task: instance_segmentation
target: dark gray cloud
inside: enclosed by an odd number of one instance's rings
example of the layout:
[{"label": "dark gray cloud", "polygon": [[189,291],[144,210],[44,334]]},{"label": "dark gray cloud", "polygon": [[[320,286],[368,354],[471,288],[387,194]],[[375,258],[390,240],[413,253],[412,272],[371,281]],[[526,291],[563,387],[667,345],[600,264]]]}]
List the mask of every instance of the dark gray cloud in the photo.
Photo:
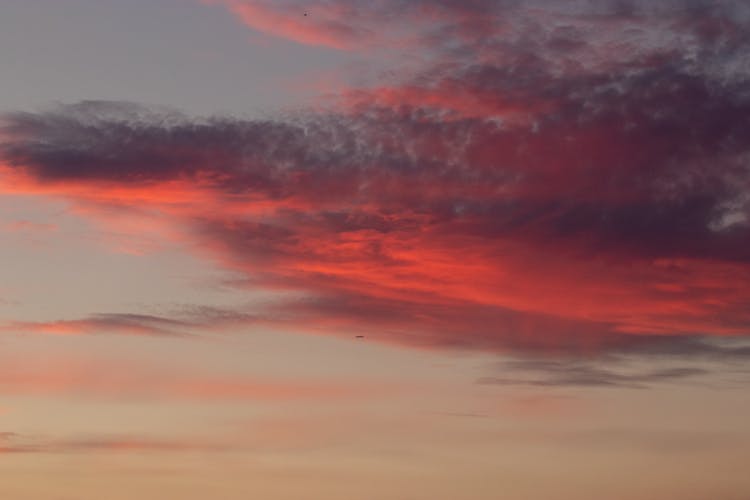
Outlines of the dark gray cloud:
[{"label": "dark gray cloud", "polygon": [[652,370],[634,373],[623,373],[592,364],[552,360],[526,360],[506,363],[505,368],[512,375],[485,377],[478,379],[477,383],[485,385],[522,385],[542,387],[604,387],[645,388],[657,383],[680,381],[710,374],[706,369],[685,367]]},{"label": "dark gray cloud", "polygon": [[[518,358],[501,363],[494,368],[499,374],[479,378],[476,383],[487,385],[520,385],[556,388],[586,387],[595,388],[620,387],[636,389],[643,389],[666,383],[694,383],[711,375],[725,376],[729,373],[748,373],[743,369],[750,358],[750,343],[746,337],[726,338],[683,336],[650,336],[615,336],[616,341],[601,351],[607,351],[605,356],[580,356],[581,350],[558,352],[556,356],[537,356],[540,351],[528,350],[517,350]],[[744,386],[750,380],[737,379]]]},{"label": "dark gray cloud", "polygon": [[741,363],[750,360],[750,346],[746,338],[728,339],[718,339],[706,337],[684,336],[650,336],[624,345],[619,348],[619,353],[624,356],[648,356],[658,359],[688,359],[735,363]]}]

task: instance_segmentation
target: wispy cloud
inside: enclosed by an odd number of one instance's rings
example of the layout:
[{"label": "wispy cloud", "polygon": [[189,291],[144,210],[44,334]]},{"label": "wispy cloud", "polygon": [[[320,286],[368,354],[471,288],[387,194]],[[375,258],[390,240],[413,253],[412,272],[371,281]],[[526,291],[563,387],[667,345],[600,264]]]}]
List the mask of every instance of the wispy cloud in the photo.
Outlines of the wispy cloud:
[{"label": "wispy cloud", "polygon": [[28,359],[22,362],[6,360],[0,368],[0,394],[7,396],[15,395],[96,399],[233,402],[247,401],[264,402],[334,400],[347,400],[365,397],[372,397],[393,392],[399,389],[367,380],[353,380],[343,381],[334,379],[308,380],[282,379],[264,376],[236,375],[190,372],[139,363],[112,360],[95,362],[87,360],[63,359],[41,362]]},{"label": "wispy cloud", "polygon": [[709,370],[687,367],[660,369],[630,373],[612,370],[590,364],[571,362],[533,360],[511,363],[505,367],[511,374],[507,376],[482,377],[476,382],[486,385],[522,385],[542,387],[613,387],[644,388],[655,383],[678,381],[709,374]]},{"label": "wispy cloud", "polygon": [[54,454],[83,453],[120,453],[187,452],[209,452],[228,451],[234,449],[225,443],[202,442],[198,440],[161,439],[148,436],[118,435],[94,436],[78,436],[66,438],[43,438],[6,432],[0,434],[0,455],[5,454],[49,453]]},{"label": "wispy cloud", "polygon": [[37,222],[22,219],[9,222],[4,225],[4,229],[11,232],[21,232],[42,233],[58,231],[56,224]]},{"label": "wispy cloud", "polygon": [[0,331],[13,332],[24,332],[63,335],[116,334],[177,337],[190,337],[189,333],[184,330],[190,326],[187,322],[157,316],[125,313],[101,313],[82,319],[60,320],[40,322],[18,321],[0,325]]}]

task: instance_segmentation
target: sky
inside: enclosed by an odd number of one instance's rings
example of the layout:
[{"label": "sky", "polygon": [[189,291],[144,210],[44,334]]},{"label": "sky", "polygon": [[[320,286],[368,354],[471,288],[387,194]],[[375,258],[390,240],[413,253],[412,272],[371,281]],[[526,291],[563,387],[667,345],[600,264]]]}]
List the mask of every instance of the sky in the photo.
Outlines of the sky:
[{"label": "sky", "polygon": [[16,500],[234,499],[559,500],[744,500],[750,497],[750,183],[750,5],[735,0],[0,0],[0,395],[0,497]]}]

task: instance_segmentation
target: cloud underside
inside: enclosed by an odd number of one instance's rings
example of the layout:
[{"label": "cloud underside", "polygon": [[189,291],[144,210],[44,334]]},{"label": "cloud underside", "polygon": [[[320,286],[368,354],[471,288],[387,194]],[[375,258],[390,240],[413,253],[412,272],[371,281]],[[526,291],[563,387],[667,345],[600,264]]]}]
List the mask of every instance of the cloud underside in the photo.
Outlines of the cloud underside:
[{"label": "cloud underside", "polygon": [[[186,117],[178,113],[121,102],[83,102],[46,111],[6,114],[2,134],[3,190],[69,197],[105,223],[114,206],[149,224],[158,219],[199,253],[240,274],[236,285],[279,291],[276,304],[223,316],[223,320],[270,323],[334,334],[361,334],[390,343],[499,351],[588,352],[639,349],[651,340],[657,351],[669,337],[682,347],[700,337],[748,335],[750,329],[750,80],[741,63],[748,55],[748,10],[736,2],[605,2],[595,9],[580,2],[551,2],[546,6],[519,2],[393,2],[368,7],[360,2],[312,2],[307,18],[290,20],[300,2],[227,2],[233,10],[270,32],[302,42],[360,50],[383,42],[374,27],[404,7],[403,19],[422,19],[408,41],[391,35],[401,46],[429,52],[430,63],[408,79],[345,91],[333,109],[272,120]],[[129,333],[170,334],[182,326],[140,317],[92,317],[85,323],[58,323],[57,329],[72,330],[113,325]],[[295,29],[308,22],[304,36]]]}]

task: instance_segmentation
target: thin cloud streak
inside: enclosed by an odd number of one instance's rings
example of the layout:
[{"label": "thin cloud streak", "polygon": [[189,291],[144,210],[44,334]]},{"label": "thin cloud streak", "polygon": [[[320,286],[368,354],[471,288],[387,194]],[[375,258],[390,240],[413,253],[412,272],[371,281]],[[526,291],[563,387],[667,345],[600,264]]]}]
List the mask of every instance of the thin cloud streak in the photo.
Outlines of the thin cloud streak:
[{"label": "thin cloud streak", "polygon": [[0,455],[7,454],[28,454],[32,453],[59,454],[82,453],[176,453],[217,452],[238,450],[225,443],[153,438],[148,436],[117,435],[97,436],[84,436],[61,439],[43,438],[7,432],[0,434]]},{"label": "thin cloud streak", "polygon": [[167,337],[191,337],[189,333],[180,330],[190,326],[188,323],[176,320],[151,315],[120,313],[100,313],[84,319],[62,320],[39,322],[19,321],[0,325],[0,331],[13,332],[39,333],[57,335],[91,335],[115,333],[116,334]]},{"label": "thin cloud streak", "polygon": [[226,375],[191,373],[182,373],[158,367],[119,362],[85,362],[73,360],[63,360],[41,363],[27,360],[23,362],[5,361],[0,369],[0,394],[11,396],[15,395],[57,397],[78,397],[86,399],[96,399],[189,401],[240,402],[328,401],[356,399],[390,393],[398,389],[366,380],[353,380],[346,382],[335,380],[282,380],[260,376]]},{"label": "thin cloud streak", "polygon": [[710,374],[709,370],[685,367],[653,370],[642,373],[624,373],[580,363],[568,363],[553,361],[526,361],[508,365],[508,370],[516,372],[526,372],[526,375],[516,376],[503,376],[483,377],[477,380],[478,385],[522,385],[538,387],[601,387],[605,388],[618,387],[637,389],[642,389],[657,383],[680,381]]}]

